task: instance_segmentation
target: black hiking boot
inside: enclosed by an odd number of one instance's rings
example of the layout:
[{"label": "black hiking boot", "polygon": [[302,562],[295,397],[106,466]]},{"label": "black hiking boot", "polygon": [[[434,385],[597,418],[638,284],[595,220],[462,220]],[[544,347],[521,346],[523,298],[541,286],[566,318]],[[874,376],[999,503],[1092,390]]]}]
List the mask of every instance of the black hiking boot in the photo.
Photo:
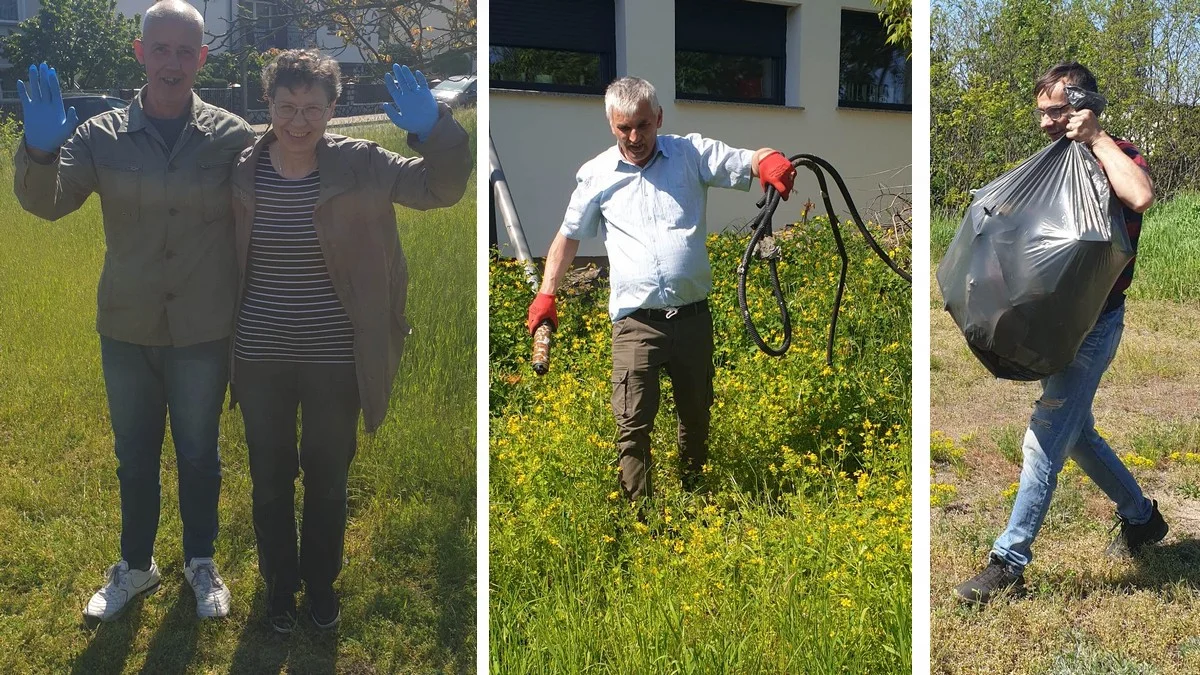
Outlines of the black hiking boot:
[{"label": "black hiking boot", "polygon": [[1145,546],[1157,543],[1163,539],[1170,529],[1158,509],[1157,502],[1153,501],[1153,510],[1150,518],[1145,524],[1132,525],[1118,514],[1118,521],[1113,529],[1121,529],[1106,550],[1106,554],[1112,557],[1125,558],[1137,555]]},{"label": "black hiking boot", "polygon": [[1012,567],[998,558],[990,556],[988,565],[976,576],[964,582],[955,588],[955,593],[962,602],[981,606],[985,605],[998,595],[1009,590],[1012,597],[1021,597],[1025,592],[1023,573],[1014,571]]}]

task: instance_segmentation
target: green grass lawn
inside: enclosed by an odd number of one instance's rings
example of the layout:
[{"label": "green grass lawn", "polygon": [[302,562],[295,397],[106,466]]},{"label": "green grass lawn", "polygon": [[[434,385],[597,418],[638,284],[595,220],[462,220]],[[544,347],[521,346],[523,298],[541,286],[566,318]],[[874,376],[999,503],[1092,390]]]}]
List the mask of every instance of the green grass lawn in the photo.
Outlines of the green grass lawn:
[{"label": "green grass lawn", "polygon": [[[561,294],[551,373],[537,379],[528,365],[530,342],[523,320],[532,295],[516,263],[493,260],[491,279],[490,673],[906,673],[911,671],[910,288],[870,255],[858,234],[848,235],[852,263],[833,368],[825,364],[825,339],[834,289],[836,248],[821,220],[780,239],[785,250],[781,270],[794,324],[793,349],[782,359],[767,358],[748,340],[736,308],[735,270],[746,238],[731,236],[710,238],[716,354],[715,398],[705,492],[684,492],[679,481],[674,412],[667,382],[653,436],[656,496],[646,525],[638,522],[618,491],[614,419],[610,407],[611,334],[605,282]],[[769,343],[779,344],[779,320],[762,271],[756,267],[749,307]]]},{"label": "green grass lawn", "polygon": [[[1021,468],[1020,442],[1039,385],[994,380],[970,354],[956,327],[942,308],[935,281],[930,280],[932,477],[931,552],[931,671],[937,673],[1147,674],[1200,672],[1200,515],[1200,362],[1194,356],[1200,349],[1200,257],[1200,231],[1195,227],[1200,210],[1200,195],[1185,195],[1152,208],[1146,215],[1120,350],[1103,379],[1094,406],[1097,427],[1127,464],[1149,497],[1156,499],[1172,530],[1163,543],[1135,561],[1109,560],[1103,554],[1113,520],[1113,505],[1070,460],[1062,474],[1045,524],[1034,546],[1035,559],[1024,573],[1031,592],[1026,599],[999,602],[982,610],[962,608],[951,596],[952,587],[977,572],[1008,518]],[[957,217],[934,219],[931,255],[936,267],[959,222]]]},{"label": "green grass lawn", "polygon": [[[373,436],[362,435],[350,479],[350,512],[345,565],[338,584],[343,596],[342,622],[335,634],[320,634],[309,624],[288,638],[275,636],[265,625],[263,586],[258,574],[250,507],[250,484],[240,412],[225,412],[220,423],[224,470],[216,560],[235,600],[228,620],[197,621],[191,592],[183,578],[175,468],[169,435],[164,451],[162,515],[155,555],[163,575],[162,588],[116,621],[89,632],[81,626],[82,605],[102,583],[104,569],[119,558],[119,498],[95,324],[95,291],[105,249],[99,207],[95,197],[73,215],[51,224],[23,212],[8,188],[0,199],[0,418],[0,673],[414,672],[473,672],[475,664],[476,504],[475,283],[476,202],[473,176],[463,200],[453,208],[423,213],[398,208],[397,219],[410,270],[409,318],[415,329],[408,341],[387,423]],[[408,155],[402,135],[388,125],[338,129],[339,133],[368,138]],[[475,111],[456,114],[475,139]],[[11,163],[0,166],[0,183],[12,185]]]}]

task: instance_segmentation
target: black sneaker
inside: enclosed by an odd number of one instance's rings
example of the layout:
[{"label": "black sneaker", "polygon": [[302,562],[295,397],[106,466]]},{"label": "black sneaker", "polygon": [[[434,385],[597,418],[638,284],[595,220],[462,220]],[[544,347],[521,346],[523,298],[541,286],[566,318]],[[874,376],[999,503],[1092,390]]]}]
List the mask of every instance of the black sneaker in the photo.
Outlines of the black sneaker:
[{"label": "black sneaker", "polygon": [[1025,590],[1023,574],[1015,571],[1011,566],[992,555],[986,568],[974,577],[964,582],[955,588],[955,593],[962,601],[970,604],[985,605],[997,595],[1005,591],[1010,591],[1012,596],[1017,597],[1024,594]]},{"label": "black sneaker", "polygon": [[340,605],[338,596],[333,588],[315,591],[309,589],[308,593],[310,616],[317,628],[324,630],[330,629],[338,625],[340,618]]},{"label": "black sneaker", "polygon": [[1146,523],[1137,525],[1131,524],[1118,514],[1118,521],[1113,529],[1120,529],[1119,533],[1106,549],[1106,554],[1113,557],[1130,557],[1139,553],[1144,546],[1157,543],[1163,539],[1168,532],[1169,528],[1158,509],[1157,502],[1153,501],[1153,510],[1150,518]]},{"label": "black sneaker", "polygon": [[268,591],[267,619],[275,633],[290,634],[297,628],[298,616],[295,598],[295,593],[276,592]]}]

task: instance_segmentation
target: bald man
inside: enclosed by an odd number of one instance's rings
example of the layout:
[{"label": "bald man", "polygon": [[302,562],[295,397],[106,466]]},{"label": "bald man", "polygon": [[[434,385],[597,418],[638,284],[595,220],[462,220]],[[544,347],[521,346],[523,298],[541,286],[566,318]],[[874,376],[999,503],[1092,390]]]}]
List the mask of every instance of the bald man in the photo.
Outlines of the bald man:
[{"label": "bald man", "polygon": [[232,162],[254,139],[253,129],[237,116],[202,101],[191,89],[207,55],[202,15],[186,1],[162,0],[146,11],[141,36],[132,45],[148,79],[127,109],[104,113],[77,125],[74,108],[64,111],[56,75],[46,64],[30,68],[28,84],[19,82],[25,122],[24,140],[15,155],[15,193],[25,210],[53,221],[78,209],[93,191],[100,195],[107,249],[98,292],[97,328],[115,447],[121,507],[121,560],[108,568],[106,584],[90,598],[84,613],[87,624],[113,620],[137,597],[157,590],[161,576],[152,554],[160,512],[160,456],[168,414],[176,456],[185,578],[194,590],[199,617],[224,617],[230,609],[230,593],[213,565],[221,474],[218,446],[218,421],[224,399],[238,274],[233,239],[230,182]]}]

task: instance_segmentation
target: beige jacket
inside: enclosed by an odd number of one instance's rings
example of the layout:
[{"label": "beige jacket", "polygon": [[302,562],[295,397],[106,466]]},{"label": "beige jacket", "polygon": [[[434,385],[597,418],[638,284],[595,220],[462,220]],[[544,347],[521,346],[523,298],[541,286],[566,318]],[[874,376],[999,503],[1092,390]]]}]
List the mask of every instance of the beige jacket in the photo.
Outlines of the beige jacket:
[{"label": "beige jacket", "polygon": [[141,345],[180,347],[225,338],[231,334],[236,295],[232,216],[230,210],[230,172],[234,161],[256,138],[252,128],[237,116],[192,96],[191,118],[174,147],[168,147],[145,114],[139,93],[126,109],[103,113],[80,124],[51,164],[34,162],[21,142],[15,154],[14,189],[22,208],[42,218],[55,221],[79,208],[94,191],[100,198],[106,247],[98,291],[97,331],[108,338]]},{"label": "beige jacket", "polygon": [[[411,330],[405,316],[407,269],[399,238],[393,203],[420,210],[450,206],[461,200],[473,164],[468,135],[443,105],[440,118],[427,139],[419,144],[410,133],[409,145],[423,157],[406,159],[371,142],[326,133],[316,148],[321,187],[314,213],[314,225],[334,289],[354,327],[354,354],[360,399],[367,431],[373,431],[384,421],[405,338]],[[261,150],[275,139],[274,132],[269,132],[239,157],[232,178],[240,302],[245,290],[249,247],[255,212],[255,170]],[[231,383],[236,403],[236,372],[231,366]]]}]

